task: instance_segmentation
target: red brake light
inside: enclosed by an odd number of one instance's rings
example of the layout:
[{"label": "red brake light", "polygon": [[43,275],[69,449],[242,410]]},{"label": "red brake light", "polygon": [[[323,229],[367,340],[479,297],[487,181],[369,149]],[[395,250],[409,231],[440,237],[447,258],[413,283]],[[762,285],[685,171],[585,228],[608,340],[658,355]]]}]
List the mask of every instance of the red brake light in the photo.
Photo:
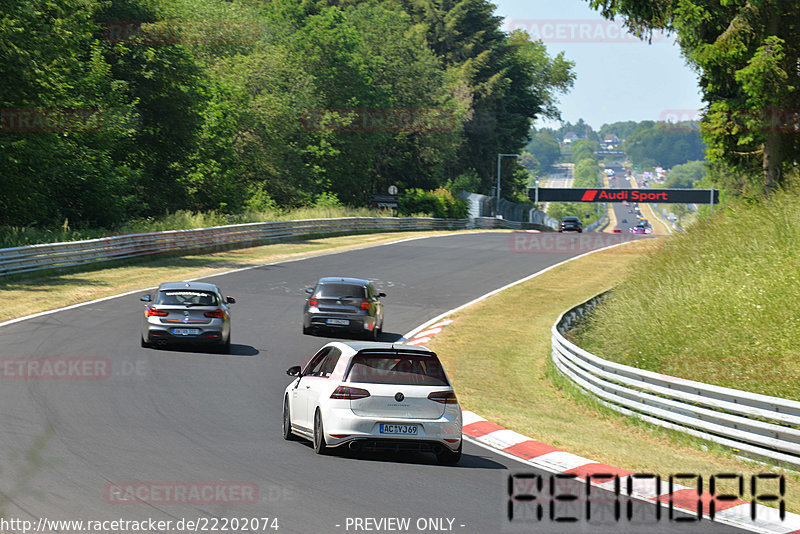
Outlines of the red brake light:
[{"label": "red brake light", "polygon": [[308,301],[308,305],[311,307],[317,307],[318,305],[318,300],[315,298],[310,298]]},{"label": "red brake light", "polygon": [[365,398],[370,396],[370,393],[364,389],[345,386],[338,386],[331,395],[330,399],[355,400]]},{"label": "red brake light", "polygon": [[145,313],[146,317],[159,316],[167,316],[169,312],[160,310],[154,307],[150,307],[145,309]]},{"label": "red brake light", "polygon": [[225,312],[220,308],[216,309],[216,310],[204,313],[204,316],[210,318],[215,318],[224,319],[225,317]]},{"label": "red brake light", "polygon": [[360,308],[364,310],[368,310],[370,307],[370,302],[366,300],[362,300],[360,306]]},{"label": "red brake light", "polygon": [[444,404],[457,404],[457,397],[453,391],[441,391],[439,392],[433,392],[428,395],[428,399],[437,402]]}]

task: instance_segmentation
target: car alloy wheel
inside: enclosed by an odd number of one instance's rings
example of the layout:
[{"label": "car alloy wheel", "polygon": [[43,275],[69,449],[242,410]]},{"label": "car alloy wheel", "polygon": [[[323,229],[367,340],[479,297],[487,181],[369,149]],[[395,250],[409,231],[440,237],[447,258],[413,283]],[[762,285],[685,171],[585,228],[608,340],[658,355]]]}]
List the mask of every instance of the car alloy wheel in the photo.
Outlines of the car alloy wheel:
[{"label": "car alloy wheel", "polygon": [[328,448],[325,442],[323,425],[320,413],[318,409],[315,413],[313,441],[315,454],[326,454]]},{"label": "car alloy wheel", "polygon": [[291,422],[289,406],[288,395],[284,401],[282,422],[283,420],[283,439],[291,441],[294,436],[291,429]]}]

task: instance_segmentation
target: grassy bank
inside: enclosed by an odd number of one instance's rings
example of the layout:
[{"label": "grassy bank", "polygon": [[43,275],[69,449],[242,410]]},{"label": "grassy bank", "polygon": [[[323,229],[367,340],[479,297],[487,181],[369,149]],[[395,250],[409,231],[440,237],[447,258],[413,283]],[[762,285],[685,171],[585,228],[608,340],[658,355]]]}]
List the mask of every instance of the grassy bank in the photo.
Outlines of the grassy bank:
[{"label": "grassy bank", "polygon": [[797,204],[798,190],[775,194],[772,198],[757,205],[732,207],[712,218],[699,221],[686,232],[672,236],[658,254],[645,259],[598,310],[589,327],[579,337],[580,346],[605,358],[641,368],[709,383],[770,395],[800,400],[800,318],[793,308],[800,298],[800,209]]},{"label": "grassy bank", "polygon": [[134,220],[113,229],[99,228],[71,228],[68,220],[59,228],[17,227],[0,227],[0,248],[5,248],[45,243],[72,241],[105,237],[117,235],[165,231],[169,230],[192,229],[234,224],[288,220],[346,217],[363,217],[390,216],[389,210],[379,210],[364,208],[353,208],[338,206],[313,206],[287,210],[250,211],[233,215],[213,211],[207,212],[180,211],[168,213],[161,217]]},{"label": "grassy bank", "polygon": [[[453,315],[454,321],[428,345],[442,357],[463,406],[500,425],[580,456],[640,473],[657,473],[666,479],[670,474],[697,473],[707,480],[709,476],[721,473],[757,474],[767,472],[767,467],[741,460],[718,447],[677,432],[651,426],[636,419],[621,416],[581,393],[555,370],[550,358],[550,328],[561,312],[640,271],[664,240],[643,240],[575,260],[524,283],[511,288]],[[800,478],[787,475],[787,509],[800,513]],[[508,313],[521,302],[530,303],[523,313]],[[736,491],[735,487],[723,485],[717,492]]]}]

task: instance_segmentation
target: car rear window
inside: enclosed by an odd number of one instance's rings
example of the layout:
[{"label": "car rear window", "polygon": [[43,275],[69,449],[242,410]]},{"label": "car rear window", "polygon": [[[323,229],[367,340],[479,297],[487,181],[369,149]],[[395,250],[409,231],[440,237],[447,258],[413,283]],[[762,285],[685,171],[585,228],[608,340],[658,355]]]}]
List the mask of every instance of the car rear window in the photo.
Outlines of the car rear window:
[{"label": "car rear window", "polygon": [[347,377],[351,382],[385,384],[436,386],[449,386],[441,364],[435,356],[402,354],[379,355],[366,353],[356,355],[352,360]]},{"label": "car rear window", "polygon": [[362,286],[338,283],[327,283],[325,284],[321,284],[317,292],[317,296],[322,297],[332,297],[343,298],[348,297],[361,298],[365,298],[365,288]]},{"label": "car rear window", "polygon": [[182,289],[180,290],[168,290],[160,291],[156,303],[158,305],[179,305],[210,306],[219,306],[217,297],[214,293],[205,291],[187,290]]}]

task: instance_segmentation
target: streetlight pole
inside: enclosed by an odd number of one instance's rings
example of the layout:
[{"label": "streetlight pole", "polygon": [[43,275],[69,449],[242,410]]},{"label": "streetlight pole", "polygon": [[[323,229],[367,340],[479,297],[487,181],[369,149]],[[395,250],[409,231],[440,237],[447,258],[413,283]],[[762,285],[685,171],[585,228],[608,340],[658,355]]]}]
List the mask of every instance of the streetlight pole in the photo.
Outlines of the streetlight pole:
[{"label": "streetlight pole", "polygon": [[501,160],[502,157],[513,157],[517,158],[521,156],[518,154],[498,154],[497,159],[497,187],[496,204],[495,211],[496,217],[499,213],[500,191]]}]

